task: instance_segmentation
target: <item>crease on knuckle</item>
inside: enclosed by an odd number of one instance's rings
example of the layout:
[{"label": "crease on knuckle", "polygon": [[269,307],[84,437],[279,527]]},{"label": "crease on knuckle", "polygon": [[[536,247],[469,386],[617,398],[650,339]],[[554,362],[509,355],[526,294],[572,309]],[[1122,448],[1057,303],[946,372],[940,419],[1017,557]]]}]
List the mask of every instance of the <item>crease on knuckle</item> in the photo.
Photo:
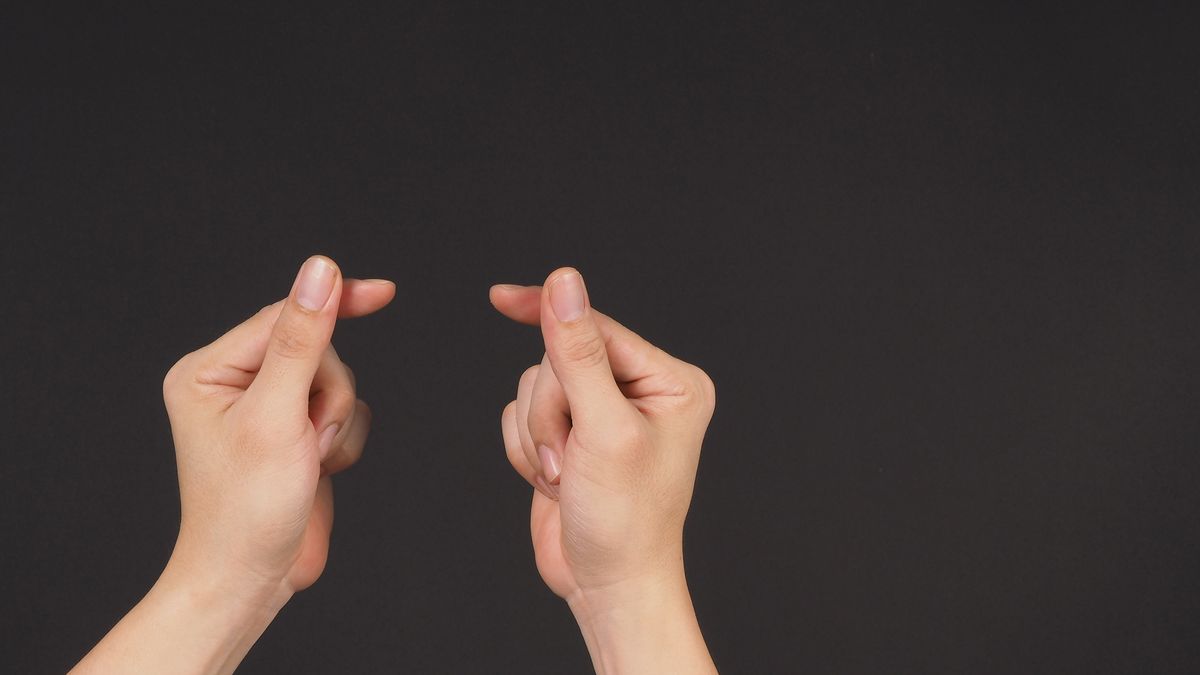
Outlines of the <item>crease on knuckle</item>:
[{"label": "crease on knuckle", "polygon": [[683,363],[683,367],[670,376],[670,383],[667,388],[679,409],[694,410],[702,414],[711,414],[715,406],[715,386],[709,376],[701,369],[691,364]]},{"label": "crease on knuckle", "polygon": [[309,340],[300,327],[293,324],[276,325],[271,338],[271,348],[274,353],[285,358],[293,359],[304,357],[309,351]]},{"label": "crease on knuckle", "polygon": [[603,339],[597,334],[572,335],[564,340],[561,346],[561,354],[573,364],[586,368],[596,367],[604,363],[607,358]]}]

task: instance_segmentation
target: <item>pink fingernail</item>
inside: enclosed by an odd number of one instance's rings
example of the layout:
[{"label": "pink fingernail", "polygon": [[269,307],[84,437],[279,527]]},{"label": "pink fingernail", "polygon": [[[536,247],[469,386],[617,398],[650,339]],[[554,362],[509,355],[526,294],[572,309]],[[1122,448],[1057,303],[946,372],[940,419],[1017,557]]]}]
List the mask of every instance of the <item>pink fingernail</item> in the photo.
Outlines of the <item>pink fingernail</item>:
[{"label": "pink fingernail", "polygon": [[333,423],[323,431],[318,442],[319,457],[323,460],[327,457],[333,441],[339,429],[339,425]]},{"label": "pink fingernail", "polygon": [[551,485],[557,485],[561,474],[561,460],[558,452],[545,445],[541,445],[536,449],[542,466],[542,470],[546,480]]},{"label": "pink fingernail", "polygon": [[311,257],[303,264],[298,274],[296,282],[296,299],[299,305],[310,311],[315,311],[323,308],[330,296],[333,289],[336,276],[335,269],[325,259],[318,257]]},{"label": "pink fingernail", "polygon": [[569,322],[577,320],[583,315],[585,308],[585,290],[581,275],[576,272],[569,272],[557,278],[551,286],[550,291],[550,302],[555,316],[562,322]]},{"label": "pink fingernail", "polygon": [[547,484],[543,477],[539,474],[535,476],[535,483],[544,494],[550,498],[556,501],[559,499],[558,487]]}]

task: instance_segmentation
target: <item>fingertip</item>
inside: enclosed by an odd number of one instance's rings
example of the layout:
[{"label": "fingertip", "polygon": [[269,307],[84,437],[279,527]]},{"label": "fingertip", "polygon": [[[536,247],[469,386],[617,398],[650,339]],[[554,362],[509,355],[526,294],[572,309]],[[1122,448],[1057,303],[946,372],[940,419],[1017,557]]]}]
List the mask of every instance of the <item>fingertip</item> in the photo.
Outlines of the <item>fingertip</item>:
[{"label": "fingertip", "polygon": [[305,262],[317,261],[322,263],[329,267],[337,273],[340,274],[340,268],[334,260],[328,256],[323,254],[312,254]]},{"label": "fingertip", "polygon": [[504,302],[514,297],[520,297],[522,293],[527,293],[535,289],[539,290],[541,288],[522,285],[505,283],[501,284],[494,284],[489,289],[488,296],[493,305]]},{"label": "fingertip", "polygon": [[551,274],[546,283],[547,293],[550,307],[556,319],[565,324],[571,324],[585,317],[589,304],[585,282],[581,274],[574,267],[564,267],[557,270]]},{"label": "fingertip", "polygon": [[541,286],[523,286],[511,284],[497,284],[489,287],[489,300],[496,310],[507,317],[520,323],[535,325],[540,321]]},{"label": "fingertip", "polygon": [[544,288],[549,288],[556,282],[566,276],[572,274],[578,274],[582,279],[582,275],[577,268],[570,266],[564,266],[556,269],[549,274],[544,284]]},{"label": "fingertip", "polygon": [[395,297],[397,293],[397,286],[393,281],[381,279],[369,279],[364,280],[365,288],[371,289],[378,301],[380,307],[384,306],[391,302]]},{"label": "fingertip", "polygon": [[305,312],[319,312],[327,308],[331,301],[336,305],[340,299],[340,294],[335,292],[341,282],[341,270],[333,260],[323,255],[314,255],[306,259],[300,268],[290,294],[298,308]]},{"label": "fingertip", "polygon": [[351,318],[363,316],[379,310],[391,303],[396,296],[397,288],[393,282],[387,280],[375,279],[362,280],[356,279],[345,279],[342,292],[342,302],[339,314],[341,318]]},{"label": "fingertip", "polygon": [[362,280],[362,283],[369,288],[376,289],[382,294],[390,299],[394,297],[397,291],[397,286],[395,282],[390,280],[384,279],[371,278]]},{"label": "fingertip", "polygon": [[342,272],[337,262],[328,256],[323,254],[315,254],[308,257],[302,267],[312,264],[315,265],[320,265],[325,273],[331,275],[335,281],[342,281]]},{"label": "fingertip", "polygon": [[495,307],[512,287],[514,286],[510,284],[493,284],[489,289],[488,294],[489,302]]}]

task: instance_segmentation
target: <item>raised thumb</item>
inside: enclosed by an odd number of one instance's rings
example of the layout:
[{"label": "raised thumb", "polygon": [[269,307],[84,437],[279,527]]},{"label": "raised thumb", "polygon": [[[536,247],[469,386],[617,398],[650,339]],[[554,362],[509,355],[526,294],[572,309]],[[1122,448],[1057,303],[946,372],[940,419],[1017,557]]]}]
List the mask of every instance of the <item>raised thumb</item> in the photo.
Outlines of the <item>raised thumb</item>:
[{"label": "raised thumb", "polygon": [[302,265],[290,293],[273,326],[261,367],[248,391],[249,395],[266,398],[275,402],[307,404],[313,379],[332,335],[336,321],[341,294],[342,279],[340,271],[333,261],[323,256],[313,256]]},{"label": "raised thumb", "polygon": [[572,419],[575,425],[602,424],[627,407],[628,403],[616,383],[609,362],[605,340],[591,308],[583,278],[575,268],[561,268],[550,275],[544,285],[541,306],[541,325],[547,354],[556,377],[562,385],[570,406]]}]

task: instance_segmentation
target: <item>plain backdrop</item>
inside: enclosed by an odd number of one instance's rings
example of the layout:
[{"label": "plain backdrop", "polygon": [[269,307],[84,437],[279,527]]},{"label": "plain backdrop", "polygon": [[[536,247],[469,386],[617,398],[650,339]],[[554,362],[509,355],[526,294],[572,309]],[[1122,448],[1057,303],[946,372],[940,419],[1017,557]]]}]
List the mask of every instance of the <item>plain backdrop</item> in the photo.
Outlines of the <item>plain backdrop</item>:
[{"label": "plain backdrop", "polygon": [[1196,351],[1200,192],[1197,17],[1191,3],[782,3],[776,4],[395,3],[371,8],[173,9],[153,3],[5,10],[0,23],[0,197],[1,259],[0,672],[65,672],[149,588],[170,553],[179,516],[173,452],[159,387],[171,363],[287,292],[298,265],[312,252],[332,255],[349,275],[394,278],[396,304],[377,316],[340,325],[334,340],[376,415],[362,464],[335,479],[337,521],[325,576],[288,605],[243,663],[243,673],[578,673],[590,666],[572,617],[536,576],[526,530],[531,491],[507,466],[498,421],[523,369],[541,358],[538,332],[499,318],[486,300],[492,282],[537,283],[560,264],[581,268],[596,306],[712,375],[719,391],[687,530],[687,563],[697,611],[717,662],[728,673],[1180,673],[1200,671],[1200,433]]}]

